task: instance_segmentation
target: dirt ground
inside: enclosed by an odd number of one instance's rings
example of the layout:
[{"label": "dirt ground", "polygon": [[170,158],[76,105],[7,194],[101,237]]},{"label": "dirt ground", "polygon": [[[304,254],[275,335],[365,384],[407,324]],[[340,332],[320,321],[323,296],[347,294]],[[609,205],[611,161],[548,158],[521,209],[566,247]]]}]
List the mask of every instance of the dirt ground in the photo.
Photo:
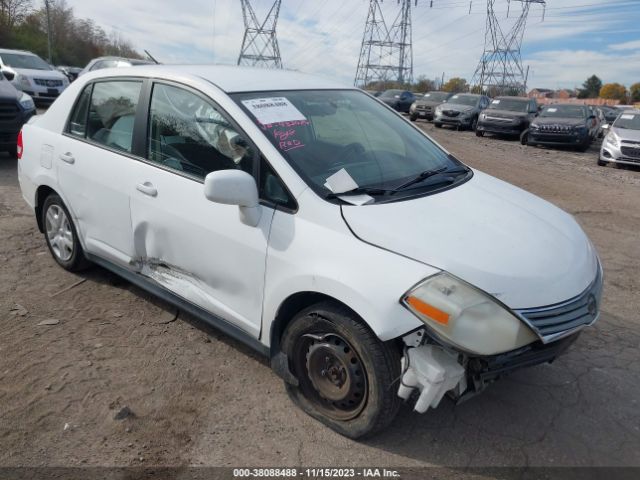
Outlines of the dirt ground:
[{"label": "dirt ground", "polygon": [[[238,343],[202,325],[162,303],[98,267],[78,276],[64,271],[50,257],[32,214],[19,194],[15,159],[0,155],[0,466],[160,465],[255,466],[445,466],[455,468],[475,466],[640,466],[640,366],[638,348],[640,344],[640,170],[596,167],[596,147],[585,153],[534,148],[490,137],[476,138],[472,133],[435,129],[429,124],[422,124],[442,145],[470,165],[544,197],[576,216],[598,248],[605,268],[604,310],[598,325],[585,331],[568,353],[553,364],[520,371],[490,387],[484,394],[456,407],[449,401],[421,416],[405,406],[390,430],[360,443],[340,437],[292,406],[280,381],[263,360]],[[123,419],[114,419],[124,406],[133,413]]]}]

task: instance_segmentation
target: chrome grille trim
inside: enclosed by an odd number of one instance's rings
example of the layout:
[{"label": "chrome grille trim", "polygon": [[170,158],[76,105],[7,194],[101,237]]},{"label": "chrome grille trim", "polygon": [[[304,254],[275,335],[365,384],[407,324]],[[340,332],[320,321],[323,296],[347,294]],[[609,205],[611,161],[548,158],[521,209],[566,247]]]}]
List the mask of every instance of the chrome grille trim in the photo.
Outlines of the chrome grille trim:
[{"label": "chrome grille trim", "polygon": [[601,265],[598,261],[598,269],[596,277],[592,283],[584,292],[570,300],[557,304],[544,307],[514,310],[517,316],[533,330],[545,344],[567,336],[587,326],[593,325],[599,317],[603,284],[603,274]]}]

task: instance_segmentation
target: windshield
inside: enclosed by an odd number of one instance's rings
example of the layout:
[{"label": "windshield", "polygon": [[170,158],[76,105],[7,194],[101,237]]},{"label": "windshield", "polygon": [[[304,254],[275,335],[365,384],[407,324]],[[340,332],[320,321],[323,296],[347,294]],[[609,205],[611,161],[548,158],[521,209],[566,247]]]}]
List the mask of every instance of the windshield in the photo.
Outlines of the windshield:
[{"label": "windshield", "polygon": [[465,105],[470,106],[474,106],[478,103],[479,97],[474,96],[470,95],[453,95],[448,101],[448,103],[455,104]]},{"label": "windshield", "polygon": [[22,54],[16,54],[2,53],[0,56],[4,64],[14,68],[23,69],[46,70],[53,70],[44,60],[34,55]]},{"label": "windshield", "polygon": [[573,105],[553,105],[544,107],[540,114],[541,117],[575,118],[585,118],[588,116],[586,107]]},{"label": "windshield", "polygon": [[640,112],[636,113],[623,113],[618,117],[613,126],[616,128],[630,129],[635,130],[640,130]]},{"label": "windshield", "polygon": [[[318,194],[327,198],[333,191],[324,184],[330,176],[344,169],[359,188],[393,189],[403,185],[418,175],[440,169],[467,173],[468,169],[451,157],[405,120],[360,91],[352,90],[321,90],[317,91],[281,91],[231,94],[232,98],[238,103],[291,165]],[[405,190],[393,198],[397,198],[416,188],[424,189],[433,184],[430,180]]]},{"label": "windshield", "polygon": [[384,92],[383,92],[381,96],[381,97],[386,98],[393,98],[401,95],[404,92],[401,90],[388,90]]},{"label": "windshield", "polygon": [[494,110],[501,110],[517,112],[522,113],[528,113],[529,102],[527,100],[513,99],[496,99],[491,102],[488,108]]},{"label": "windshield", "polygon": [[442,102],[446,100],[450,94],[446,92],[429,92],[429,93],[424,94],[423,99],[431,101],[435,101]]}]

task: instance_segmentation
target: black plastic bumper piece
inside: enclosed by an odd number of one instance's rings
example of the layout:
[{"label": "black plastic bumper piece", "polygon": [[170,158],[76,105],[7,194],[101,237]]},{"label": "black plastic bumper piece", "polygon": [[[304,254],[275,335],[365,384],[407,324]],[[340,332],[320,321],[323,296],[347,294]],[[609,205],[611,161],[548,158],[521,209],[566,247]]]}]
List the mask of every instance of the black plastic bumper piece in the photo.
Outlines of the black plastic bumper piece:
[{"label": "black plastic bumper piece", "polygon": [[504,376],[519,369],[545,363],[551,363],[567,349],[579,337],[580,331],[560,340],[547,344],[540,342],[506,353],[488,357],[477,357],[469,360],[467,372],[468,390],[455,400],[459,403],[482,391],[486,386]]}]

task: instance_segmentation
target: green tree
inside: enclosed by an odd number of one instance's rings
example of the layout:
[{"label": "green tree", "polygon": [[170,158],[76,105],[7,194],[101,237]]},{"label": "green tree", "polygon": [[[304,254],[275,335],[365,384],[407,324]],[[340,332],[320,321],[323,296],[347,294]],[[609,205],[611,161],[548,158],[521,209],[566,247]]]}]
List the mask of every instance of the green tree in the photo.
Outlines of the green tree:
[{"label": "green tree", "polygon": [[629,88],[629,92],[631,99],[632,102],[640,102],[640,82],[634,84]]},{"label": "green tree", "polygon": [[449,80],[442,86],[442,90],[448,92],[454,93],[465,92],[469,90],[469,86],[466,80],[462,78],[454,77]]},{"label": "green tree", "polygon": [[626,88],[622,85],[618,83],[610,83],[603,86],[600,91],[600,98],[607,99],[612,99],[616,100],[625,101],[627,94]]},{"label": "green tree", "polygon": [[579,89],[578,98],[597,98],[603,85],[601,79],[595,75],[591,75],[583,84],[582,89]]},{"label": "green tree", "polygon": [[420,75],[413,86],[413,91],[418,92],[425,93],[436,89],[435,83],[433,80],[429,79],[424,75]]}]

